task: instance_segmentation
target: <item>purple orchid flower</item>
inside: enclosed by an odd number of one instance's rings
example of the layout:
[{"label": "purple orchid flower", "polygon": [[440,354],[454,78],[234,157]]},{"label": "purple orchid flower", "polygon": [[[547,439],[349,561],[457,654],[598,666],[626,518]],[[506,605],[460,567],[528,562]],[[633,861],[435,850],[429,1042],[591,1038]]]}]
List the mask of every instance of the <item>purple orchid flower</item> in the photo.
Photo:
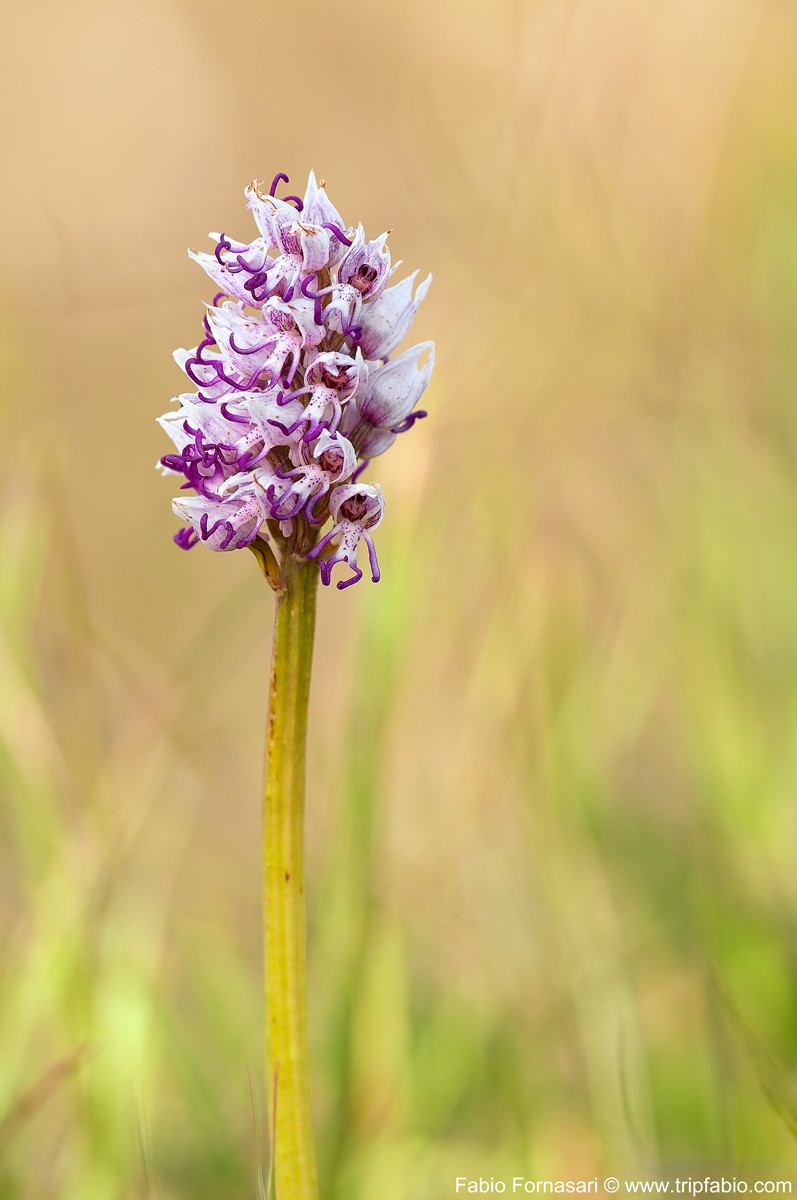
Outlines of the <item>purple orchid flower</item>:
[{"label": "purple orchid flower", "polygon": [[381,576],[371,532],[381,522],[384,512],[384,501],[380,486],[350,484],[335,489],[330,499],[330,513],[335,524],[310,552],[308,557],[315,558],[332,542],[337,540],[337,544],[331,554],[319,560],[322,582],[326,586],[330,585],[332,570],[335,564],[345,561],[353,573],[349,578],[338,582],[337,586],[340,591],[359,581],[363,573],[357,564],[357,552],[360,541],[364,540],[367,546],[373,582],[378,582]]},{"label": "purple orchid flower", "polygon": [[392,287],[385,289],[371,304],[364,307],[361,317],[362,336],[359,344],[364,356],[369,359],[382,359],[390,355],[408,333],[421,302],[426,298],[431,282],[431,274],[419,285],[413,297],[413,289],[418,273],[417,271]]},{"label": "purple orchid flower", "polygon": [[182,480],[173,510],[188,523],[174,538],[184,550],[202,542],[215,550],[230,550],[268,541],[267,521],[281,556],[299,544],[329,585],[335,564],[347,563],[352,573],[337,586],[346,589],[363,576],[356,559],[361,540],[367,545],[373,581],[380,579],[372,533],[383,517],[384,501],[378,485],[358,482],[370,459],[383,452],[424,414],[417,406],[433,370],[434,348],[428,341],[390,358],[408,332],[432,279],[417,284],[418,272],[388,287],[393,272],[386,234],[368,241],[362,227],[347,225],[312,172],[303,196],[278,197],[281,172],[268,190],[254,182],[244,192],[258,232],[248,243],[225,232],[213,234],[213,253],[189,252],[218,288],[204,315],[202,337],[193,348],[176,350],[174,358],[193,388],[176,397],[177,408],[158,419],[174,446],[158,463],[165,474]]},{"label": "purple orchid flower", "polygon": [[275,482],[266,492],[270,502],[272,518],[282,521],[292,520],[302,511],[311,524],[318,525],[322,519],[316,516],[313,510],[334,485],[352,475],[356,467],[357,457],[352,444],[339,433],[331,434],[324,429],[312,448],[304,440],[292,448],[291,456],[294,461],[299,460],[293,469],[278,474],[280,482],[290,481],[287,486],[277,487]]},{"label": "purple orchid flower", "polygon": [[368,382],[364,389],[347,408],[342,420],[342,429],[351,439],[359,454],[370,459],[386,451],[393,443],[397,435],[412,427],[415,421],[426,414],[414,410],[429,383],[434,365],[434,343],[426,342],[415,346],[383,364],[369,363]]},{"label": "purple orchid flower", "polygon": [[[262,496],[251,474],[245,472],[227,481],[227,494],[220,499],[203,496],[181,497],[174,499],[172,505],[174,512],[188,522],[198,539],[216,551],[240,549],[252,543],[257,536],[263,537],[262,527],[268,515]],[[189,548],[197,542],[192,541],[183,548]],[[234,485],[240,477],[242,483]],[[229,488],[232,483],[235,490]]]}]

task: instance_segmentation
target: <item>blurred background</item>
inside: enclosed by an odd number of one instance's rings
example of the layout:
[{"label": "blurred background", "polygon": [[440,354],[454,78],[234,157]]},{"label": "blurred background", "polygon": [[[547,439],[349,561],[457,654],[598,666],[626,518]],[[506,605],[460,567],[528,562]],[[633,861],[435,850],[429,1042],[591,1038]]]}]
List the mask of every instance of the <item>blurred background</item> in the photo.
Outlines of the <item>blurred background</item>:
[{"label": "blurred background", "polygon": [[429,417],[376,464],[389,507],[377,539],[384,582],[322,595],[312,708],[308,816],[314,1093],[324,1200],[446,1200],[457,1176],[561,1178],[700,1175],[793,1179],[797,1120],[797,73],[797,9],[787,0],[496,0],[288,5],[177,0],[43,2],[6,11],[2,44],[2,434],[0,617],[0,1197],[4,1200],[242,1200],[268,1167],[261,1060],[259,789],[273,601],[250,555],[177,551],[170,484],[152,469],[167,443],[154,421],[182,385],[170,351],[196,343],[209,283],[184,252],[215,229],[250,238],[243,186],[285,169],[299,192],[313,166],[346,219],[391,234],[393,254],[436,278],[412,333],[439,346]]}]

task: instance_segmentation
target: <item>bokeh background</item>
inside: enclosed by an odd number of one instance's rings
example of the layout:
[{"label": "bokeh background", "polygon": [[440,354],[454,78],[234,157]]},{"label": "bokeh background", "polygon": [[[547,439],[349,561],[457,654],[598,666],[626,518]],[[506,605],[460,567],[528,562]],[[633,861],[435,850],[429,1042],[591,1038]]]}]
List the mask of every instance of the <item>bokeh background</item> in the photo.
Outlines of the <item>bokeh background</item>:
[{"label": "bokeh background", "polygon": [[312,709],[308,814],[314,1086],[324,1200],[446,1200],[457,1176],[794,1178],[797,1109],[797,12],[791,0],[460,0],[220,5],[204,0],[43,1],[6,10],[2,43],[2,399],[0,721],[2,979],[0,983],[0,1197],[4,1200],[242,1200],[268,1168],[261,1062],[259,787],[273,601],[250,556],[177,551],[168,483],[152,469],[166,442],[153,421],[181,386],[171,349],[196,343],[208,282],[184,254],[214,228],[249,237],[242,187],[286,169],[299,189],[314,166],[347,220],[392,232],[393,255],[436,276],[413,332],[439,344],[428,419],[378,464],[389,510],[378,537],[384,582],[322,597]]}]

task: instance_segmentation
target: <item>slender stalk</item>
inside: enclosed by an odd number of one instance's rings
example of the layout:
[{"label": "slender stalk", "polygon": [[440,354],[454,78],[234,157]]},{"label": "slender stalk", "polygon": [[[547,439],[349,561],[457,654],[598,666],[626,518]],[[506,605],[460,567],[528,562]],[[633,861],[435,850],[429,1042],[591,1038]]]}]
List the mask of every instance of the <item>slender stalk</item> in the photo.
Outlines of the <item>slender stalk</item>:
[{"label": "slender stalk", "polygon": [[315,564],[287,553],[277,600],[271,673],[263,815],[263,878],[266,1029],[266,1057],[274,1174],[278,1200],[318,1200],[315,1153],[310,1110],[307,1032],[307,989],[303,835],[307,718],[314,633],[318,570]]}]

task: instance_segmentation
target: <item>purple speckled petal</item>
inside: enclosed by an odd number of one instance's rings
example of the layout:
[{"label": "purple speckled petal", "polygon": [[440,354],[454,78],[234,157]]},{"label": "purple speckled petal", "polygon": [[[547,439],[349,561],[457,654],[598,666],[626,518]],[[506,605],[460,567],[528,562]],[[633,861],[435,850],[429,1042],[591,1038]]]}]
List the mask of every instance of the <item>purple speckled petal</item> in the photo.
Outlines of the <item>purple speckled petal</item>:
[{"label": "purple speckled petal", "polygon": [[411,348],[384,364],[369,363],[369,374],[368,383],[363,395],[358,397],[358,408],[362,417],[372,425],[385,429],[392,429],[406,419],[415,407],[428,385],[434,366],[434,344],[426,341]]},{"label": "purple speckled petal", "polygon": [[418,287],[413,297],[413,287],[418,274],[417,270],[399,283],[387,289],[371,303],[364,305],[360,319],[363,332],[360,343],[364,356],[369,359],[383,358],[391,354],[408,333],[419,306],[426,296],[431,285],[432,275],[427,276]]}]

